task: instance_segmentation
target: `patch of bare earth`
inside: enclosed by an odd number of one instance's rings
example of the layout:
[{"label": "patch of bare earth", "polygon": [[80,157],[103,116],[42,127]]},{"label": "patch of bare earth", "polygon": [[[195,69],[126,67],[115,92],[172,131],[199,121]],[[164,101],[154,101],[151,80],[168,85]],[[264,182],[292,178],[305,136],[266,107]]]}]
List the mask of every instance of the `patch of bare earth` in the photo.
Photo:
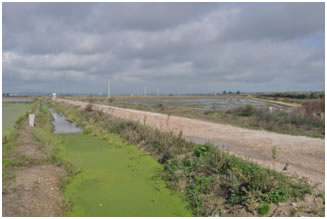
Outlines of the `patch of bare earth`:
[{"label": "patch of bare earth", "polygon": [[17,139],[17,145],[13,150],[12,154],[15,156],[21,157],[22,156],[27,158],[42,161],[40,160],[45,160],[47,157],[43,147],[41,143],[36,141],[35,140],[32,135],[32,127],[29,126],[26,121],[26,123],[20,132],[19,135]]},{"label": "patch of bare earth", "polygon": [[[162,114],[122,108],[108,106],[97,104],[93,104],[93,109],[101,111],[123,119],[138,121],[142,123],[146,120],[146,124],[154,128],[165,131],[172,131],[176,133],[182,132],[184,137],[196,143],[201,143],[210,142],[231,153],[257,163],[267,168],[274,169],[287,175],[295,177],[312,185],[315,193],[324,193],[325,181],[325,140],[323,139],[274,133],[262,130],[254,130],[236,127],[230,125],[213,123],[192,119],[175,116],[169,116]],[[317,209],[324,208],[324,203],[317,205],[318,199],[313,196],[305,201],[307,206],[312,208],[314,213]],[[287,206],[280,205],[275,208],[272,216],[283,216],[286,208],[294,209],[294,206],[286,205]],[[89,103],[64,99],[57,99],[61,102],[86,108]]]},{"label": "patch of bare earth", "polygon": [[40,165],[21,169],[16,171],[16,176],[12,183],[11,183],[5,188],[3,188],[3,216],[61,216],[64,205],[64,200],[59,190],[59,185],[61,178],[65,176],[65,172],[60,168],[53,165]]},{"label": "patch of bare earth", "polygon": [[59,189],[60,182],[66,174],[64,170],[54,165],[47,164],[47,157],[42,145],[33,138],[32,131],[32,127],[29,127],[27,121],[19,132],[17,145],[11,152],[10,157],[17,160],[22,159],[28,160],[17,166],[10,166],[6,168],[12,168],[15,177],[10,179],[6,179],[3,181],[2,202],[2,216],[62,216],[65,203],[65,201]]}]

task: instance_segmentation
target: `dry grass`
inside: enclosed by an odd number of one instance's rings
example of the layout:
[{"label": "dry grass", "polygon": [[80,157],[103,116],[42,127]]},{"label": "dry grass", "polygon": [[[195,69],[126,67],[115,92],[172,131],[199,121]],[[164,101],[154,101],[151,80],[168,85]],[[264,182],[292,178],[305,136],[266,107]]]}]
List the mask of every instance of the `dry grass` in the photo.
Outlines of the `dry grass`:
[{"label": "dry grass", "polygon": [[310,116],[316,114],[320,113],[324,113],[325,111],[325,100],[323,99],[319,99],[315,100],[305,101],[302,105],[303,108],[306,115]]}]

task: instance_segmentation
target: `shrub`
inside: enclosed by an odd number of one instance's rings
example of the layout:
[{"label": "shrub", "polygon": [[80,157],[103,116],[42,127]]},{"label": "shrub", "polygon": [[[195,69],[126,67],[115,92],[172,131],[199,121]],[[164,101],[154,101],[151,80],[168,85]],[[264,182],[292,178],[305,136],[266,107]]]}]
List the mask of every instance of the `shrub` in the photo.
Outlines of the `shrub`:
[{"label": "shrub", "polygon": [[305,101],[302,105],[302,106],[304,110],[307,115],[312,115],[314,113],[324,113],[325,111],[325,100],[323,99],[319,99],[317,100]]},{"label": "shrub", "polygon": [[109,103],[111,103],[115,101],[115,98],[114,97],[110,97],[108,100]]},{"label": "shrub", "polygon": [[242,116],[247,117],[255,115],[256,111],[256,108],[254,106],[250,105],[245,105],[247,106],[243,106],[231,111],[228,112],[231,112],[239,116]]},{"label": "shrub", "polygon": [[93,107],[92,104],[88,104],[85,109],[86,112],[91,112]]}]

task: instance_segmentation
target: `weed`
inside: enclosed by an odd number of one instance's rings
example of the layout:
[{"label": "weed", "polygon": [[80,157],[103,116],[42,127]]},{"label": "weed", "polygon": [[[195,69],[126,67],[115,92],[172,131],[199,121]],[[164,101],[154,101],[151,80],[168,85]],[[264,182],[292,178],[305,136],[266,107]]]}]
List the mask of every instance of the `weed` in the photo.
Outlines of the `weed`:
[{"label": "weed", "polygon": [[266,203],[261,206],[257,208],[257,210],[260,216],[263,216],[268,214],[270,210],[270,208],[269,204]]},{"label": "weed", "polygon": [[269,202],[276,203],[284,202],[288,200],[291,196],[288,192],[282,189],[277,189],[273,191],[272,192],[269,196],[268,199]]},{"label": "weed", "polygon": [[292,217],[296,216],[297,212],[297,210],[296,209],[292,209],[290,214]]},{"label": "weed", "polygon": [[325,196],[324,193],[320,193],[316,194],[317,199],[318,198],[322,198],[320,199],[325,200]]}]

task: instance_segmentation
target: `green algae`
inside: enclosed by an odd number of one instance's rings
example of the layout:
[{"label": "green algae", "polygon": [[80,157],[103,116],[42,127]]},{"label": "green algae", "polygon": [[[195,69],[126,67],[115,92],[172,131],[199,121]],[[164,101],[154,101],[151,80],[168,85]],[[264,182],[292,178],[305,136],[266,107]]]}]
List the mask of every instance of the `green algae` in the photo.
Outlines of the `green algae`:
[{"label": "green algae", "polygon": [[145,153],[135,146],[125,143],[120,139],[111,135],[106,139],[84,134],[70,134],[66,135],[59,135],[63,138],[63,143],[61,151],[61,156],[72,163],[76,167],[81,169],[81,173],[73,177],[69,184],[65,185],[64,194],[65,198],[72,203],[72,208],[67,216],[193,216],[187,209],[186,204],[178,195],[172,193],[166,186],[164,181],[159,177],[163,170],[162,166],[150,156]]}]

